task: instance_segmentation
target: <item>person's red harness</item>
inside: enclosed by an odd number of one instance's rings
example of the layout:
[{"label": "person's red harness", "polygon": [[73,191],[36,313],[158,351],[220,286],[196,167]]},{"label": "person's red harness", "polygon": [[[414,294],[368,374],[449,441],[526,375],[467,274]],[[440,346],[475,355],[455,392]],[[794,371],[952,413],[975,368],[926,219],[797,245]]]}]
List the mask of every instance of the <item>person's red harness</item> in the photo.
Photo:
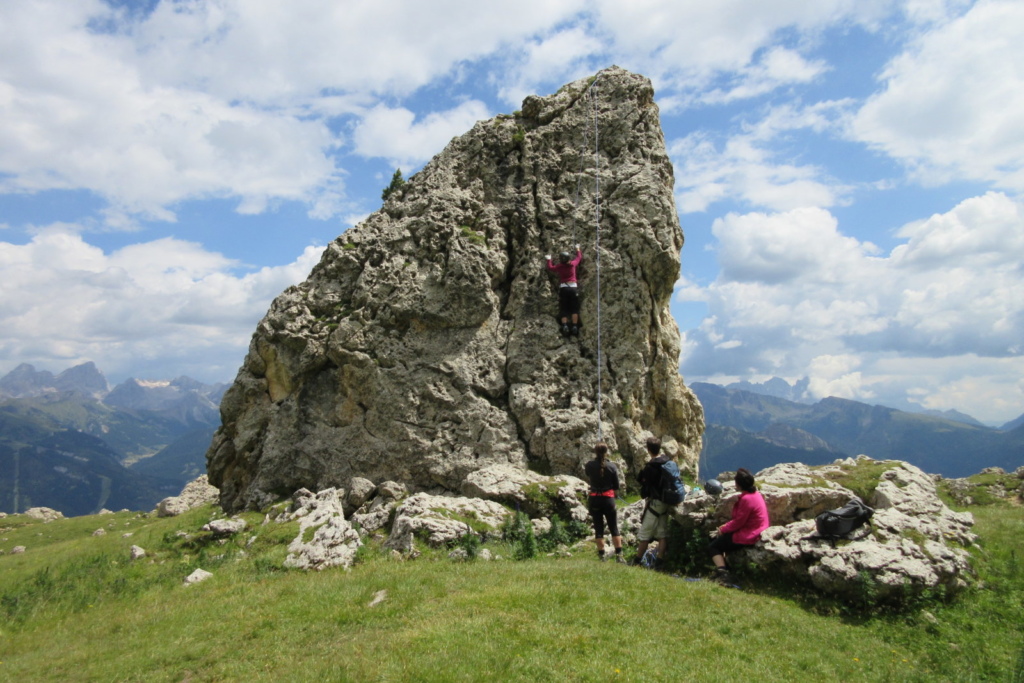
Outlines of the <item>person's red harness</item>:
[{"label": "person's red harness", "polygon": [[611,489],[603,492],[594,492],[592,491],[588,494],[592,497],[610,497],[615,498],[615,490]]}]

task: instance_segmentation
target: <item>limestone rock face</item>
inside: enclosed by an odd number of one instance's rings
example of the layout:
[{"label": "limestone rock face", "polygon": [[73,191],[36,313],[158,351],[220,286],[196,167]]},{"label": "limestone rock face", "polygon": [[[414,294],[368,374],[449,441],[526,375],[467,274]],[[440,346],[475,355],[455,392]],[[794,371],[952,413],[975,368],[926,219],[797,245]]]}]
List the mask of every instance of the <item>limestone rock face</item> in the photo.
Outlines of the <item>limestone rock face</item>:
[{"label": "limestone rock face", "polygon": [[[678,373],[679,332],[668,305],[679,271],[683,238],[673,200],[673,169],[666,151],[652,86],[647,78],[613,67],[547,97],[528,97],[520,112],[480,122],[450,144],[368,218],[333,241],[306,281],[281,293],[255,331],[244,363],[221,404],[222,424],[207,454],[209,480],[221,490],[221,504],[228,510],[261,506],[303,488],[344,487],[353,477],[404,482],[412,491],[457,492],[469,473],[497,463],[579,477],[599,432],[635,474],[646,458],[642,444],[650,434],[678,441],[681,465],[692,467],[699,451],[704,413]],[[569,250],[581,243],[584,257],[579,270],[582,329],[579,337],[565,339],[559,334],[557,284],[545,269],[544,255]],[[598,415],[598,254],[600,258],[601,354],[601,411]],[[594,115],[600,148],[594,152]],[[595,216],[599,178],[599,231]]]}]

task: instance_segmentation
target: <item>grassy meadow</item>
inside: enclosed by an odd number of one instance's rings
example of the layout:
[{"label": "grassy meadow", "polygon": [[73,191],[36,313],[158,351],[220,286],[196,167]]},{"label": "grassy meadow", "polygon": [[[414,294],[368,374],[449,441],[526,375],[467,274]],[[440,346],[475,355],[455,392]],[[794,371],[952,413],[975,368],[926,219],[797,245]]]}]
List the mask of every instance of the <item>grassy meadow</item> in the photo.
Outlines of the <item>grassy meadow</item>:
[{"label": "grassy meadow", "polygon": [[[529,560],[451,561],[443,551],[426,551],[415,560],[398,561],[371,543],[352,569],[308,573],[280,568],[298,523],[261,525],[263,514],[245,514],[251,528],[222,544],[198,529],[220,512],[207,506],[173,519],[128,513],[67,519],[45,524],[14,515],[0,523],[0,667],[1,681],[793,681],[1024,681],[1024,579],[1020,539],[1024,537],[1024,508],[1003,503],[971,507],[981,541],[975,553],[980,585],[949,604],[936,600],[880,611],[854,609],[764,576],[748,576],[741,591],[598,560],[589,548],[566,557],[540,556]],[[197,585],[183,587],[182,580],[198,566],[215,576]],[[147,557],[132,562],[128,550],[133,543],[147,550]],[[501,543],[487,542],[490,552],[511,556]],[[9,554],[16,544],[28,547],[24,554]]]}]

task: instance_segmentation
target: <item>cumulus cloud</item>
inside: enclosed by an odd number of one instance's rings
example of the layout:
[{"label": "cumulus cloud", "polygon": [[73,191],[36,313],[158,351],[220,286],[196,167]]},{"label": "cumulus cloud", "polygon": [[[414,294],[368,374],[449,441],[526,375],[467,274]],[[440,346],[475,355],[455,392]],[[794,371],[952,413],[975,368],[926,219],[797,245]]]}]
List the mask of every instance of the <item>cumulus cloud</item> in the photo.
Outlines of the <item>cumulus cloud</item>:
[{"label": "cumulus cloud", "polygon": [[498,92],[499,97],[511,106],[517,108],[526,96],[540,92],[543,84],[570,81],[591,74],[596,70],[592,63],[594,56],[602,52],[605,46],[583,26],[571,26],[547,36],[528,41],[518,49],[511,60],[514,64],[504,66],[512,73],[500,76]]},{"label": "cumulus cloud", "polygon": [[811,164],[798,165],[784,161],[777,148],[779,138],[793,131],[821,132],[834,128],[848,105],[848,101],[821,102],[807,107],[785,105],[771,109],[758,121],[748,124],[739,132],[723,140],[715,139],[705,132],[698,131],[669,143],[670,154],[676,161],[676,201],[681,214],[706,211],[713,203],[730,200],[775,210],[785,210],[801,207],[828,207],[843,203],[853,188],[831,177],[825,169]]},{"label": "cumulus cloud", "polygon": [[1024,133],[1020,124],[1020,113],[1024,108],[1024,41],[1020,41],[1019,30],[1024,23],[1024,4],[1011,0],[989,0],[975,3],[965,14],[926,32],[886,66],[881,76],[883,90],[870,98],[851,121],[849,135],[906,164],[921,181],[935,184],[958,178],[992,182],[998,187],[1019,191],[1024,190]]},{"label": "cumulus cloud", "polygon": [[[545,30],[581,8],[580,0],[527,0],[516,5],[489,6],[465,0],[426,3],[398,0],[338,4],[321,0],[296,0],[285,5],[265,0],[199,0],[187,3],[158,1],[148,13],[95,0],[40,2],[0,4],[0,25],[6,27],[0,57],[0,193],[27,193],[56,189],[87,189],[111,204],[107,214],[112,227],[132,227],[134,217],[174,221],[174,205],[189,199],[234,198],[242,214],[259,213],[278,200],[304,202],[317,219],[332,216],[344,207],[343,171],[335,152],[347,141],[332,130],[332,118],[381,114],[374,106],[382,96],[406,94],[449,72],[461,61],[489,54],[508,42]],[[422,148],[458,122],[435,121],[416,131],[417,158],[431,155]],[[458,108],[464,116],[477,104]]]},{"label": "cumulus cloud", "polygon": [[418,122],[413,112],[405,108],[391,108],[381,105],[370,111],[356,128],[353,134],[356,152],[366,157],[381,157],[389,159],[394,165],[408,167],[424,162],[443,149],[453,137],[463,134],[478,121],[489,117],[486,106],[482,102],[470,100],[449,111],[431,113]]},{"label": "cumulus cloud", "polygon": [[316,203],[324,193],[336,192],[342,187],[333,161],[326,152],[339,143],[323,122],[224,100],[206,92],[150,81],[142,68],[127,53],[135,49],[127,35],[97,34],[89,28],[94,20],[112,15],[112,9],[99,2],[66,3],[41,2],[4,4],[0,10],[6,36],[0,62],[0,113],[6,124],[0,128],[0,192],[28,193],[54,189],[86,189],[110,201],[114,213],[173,221],[172,205],[188,198],[237,197],[241,213],[261,212],[270,198]]},{"label": "cumulus cloud", "polygon": [[[906,241],[884,255],[873,245],[842,234],[834,217],[826,209],[800,209],[774,214],[731,214],[715,222],[716,250],[722,269],[716,281],[705,288],[689,282],[677,289],[676,301],[705,301],[710,314],[701,326],[685,333],[683,372],[690,377],[761,374],[794,377],[809,375],[811,394],[865,399],[897,392],[894,372],[880,370],[881,363],[915,359],[1004,359],[1016,365],[1024,354],[1024,269],[1024,207],[1002,193],[992,192],[965,200],[946,213],[906,225],[897,235]],[[954,385],[1007,386],[996,378],[941,375],[923,394],[908,396],[907,389],[916,386],[902,377],[902,397],[929,406],[945,402],[935,393]],[[1014,402],[1004,394],[998,403],[1008,405]]]},{"label": "cumulus cloud", "polygon": [[325,0],[294,0],[285,4],[272,0],[198,0],[187,4],[163,1],[135,32],[147,70],[163,82],[198,85],[223,97],[266,103],[301,101],[327,94],[358,92],[403,96],[447,73],[463,61],[487,56],[506,44],[545,31],[583,9],[583,0],[527,0],[513,4],[480,3],[473,0],[439,0],[427,3],[410,0],[358,0],[342,3]]},{"label": "cumulus cloud", "polygon": [[828,26],[843,22],[872,25],[893,11],[892,3],[882,0],[851,2],[847,0],[824,0],[812,3],[800,2],[763,3],[756,0],[721,0],[715,3],[598,0],[597,13],[602,28],[612,36],[617,50],[630,55],[639,70],[653,75],[659,83],[691,94],[708,90],[720,74],[742,74],[736,97],[742,96],[743,89],[763,93],[767,83],[804,82],[821,69],[822,65],[808,62],[794,52],[770,50],[758,66],[758,52],[772,45],[780,31],[791,29],[804,34],[813,34]]},{"label": "cumulus cloud", "polygon": [[808,83],[827,71],[827,65],[821,60],[809,61],[794,50],[782,47],[775,47],[766,51],[759,61],[738,71],[732,79],[738,82],[727,89],[717,88],[701,94],[695,99],[702,104],[722,104],[766,94],[781,86],[800,83]]},{"label": "cumulus cloud", "polygon": [[23,361],[58,370],[91,359],[107,373],[138,372],[150,367],[157,377],[193,372],[201,377],[223,378],[240,365],[253,329],[277,294],[306,277],[323,249],[309,246],[293,263],[238,274],[241,265],[194,243],[168,238],[131,245],[110,253],[84,241],[75,226],[55,224],[39,231],[27,244],[0,243],[0,320],[5,333],[0,344],[0,363],[13,367]]}]

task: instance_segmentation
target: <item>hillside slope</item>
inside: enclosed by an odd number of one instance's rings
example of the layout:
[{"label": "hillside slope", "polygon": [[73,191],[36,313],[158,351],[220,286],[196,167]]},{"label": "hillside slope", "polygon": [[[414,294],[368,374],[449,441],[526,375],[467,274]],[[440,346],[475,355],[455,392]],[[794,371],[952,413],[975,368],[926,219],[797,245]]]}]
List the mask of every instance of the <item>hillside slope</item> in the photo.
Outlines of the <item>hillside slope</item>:
[{"label": "hillside slope", "polygon": [[[1024,519],[1022,507],[973,508],[985,551],[977,553],[978,569],[986,587],[950,604],[926,603],[896,615],[861,613],[773,584],[770,577],[747,573],[743,592],[594,559],[592,549],[526,561],[454,562],[442,551],[428,551],[415,560],[398,562],[371,543],[351,571],[287,572],[279,566],[299,522],[261,527],[262,513],[244,513],[251,530],[223,544],[199,528],[219,513],[206,506],[176,518],[155,518],[128,513],[35,523],[23,517],[0,519],[0,621],[3,625],[0,677],[6,680],[496,680],[524,681],[601,680],[845,680],[852,681],[1015,680],[1024,620],[1024,574],[1012,556]],[[211,580],[185,588],[182,579],[199,567],[213,572]],[[145,548],[146,557],[132,562],[128,557],[132,544]],[[486,546],[508,557],[507,549],[492,539]],[[130,532],[92,536],[96,528]],[[653,629],[650,612],[655,604],[661,613]],[[24,554],[10,555],[14,545],[28,546]]]}]

